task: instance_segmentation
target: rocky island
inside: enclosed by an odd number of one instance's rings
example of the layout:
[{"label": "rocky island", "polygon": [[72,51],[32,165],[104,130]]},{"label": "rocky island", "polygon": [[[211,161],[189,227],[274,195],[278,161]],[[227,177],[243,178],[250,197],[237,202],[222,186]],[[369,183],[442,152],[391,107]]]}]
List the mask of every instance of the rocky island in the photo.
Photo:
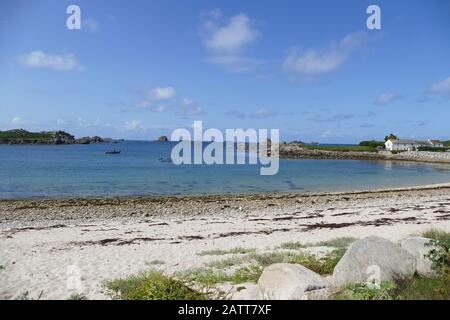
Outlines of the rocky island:
[{"label": "rocky island", "polygon": [[66,132],[62,131],[54,131],[32,132],[27,131],[23,129],[12,129],[14,130],[0,131],[0,144],[16,145],[17,144],[28,144],[49,145],[72,144],[80,144],[103,143],[112,143],[115,141],[110,138],[102,138],[97,136],[91,137],[84,137],[77,139],[72,135]]}]

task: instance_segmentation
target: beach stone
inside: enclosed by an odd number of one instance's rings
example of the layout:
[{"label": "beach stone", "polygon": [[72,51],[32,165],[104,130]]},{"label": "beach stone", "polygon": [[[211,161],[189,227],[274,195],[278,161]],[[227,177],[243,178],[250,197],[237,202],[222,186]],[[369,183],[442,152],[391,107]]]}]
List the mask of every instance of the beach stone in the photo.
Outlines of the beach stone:
[{"label": "beach stone", "polygon": [[334,285],[340,287],[352,283],[361,283],[374,280],[391,281],[398,279],[410,278],[414,275],[416,268],[416,259],[407,251],[403,249],[398,245],[388,240],[374,236],[371,236],[355,241],[348,249],[336,266],[333,273]]},{"label": "beach stone", "polygon": [[265,268],[258,281],[259,299],[284,300],[303,300],[308,299],[308,295],[313,291],[329,288],[330,284],[323,277],[301,265],[296,264],[278,263]]},{"label": "beach stone", "polygon": [[418,273],[427,276],[432,276],[436,275],[436,271],[432,267],[432,261],[425,257],[433,248],[433,246],[426,246],[432,240],[427,238],[421,237],[409,237],[401,241],[401,247],[407,251],[416,258],[416,269]]}]

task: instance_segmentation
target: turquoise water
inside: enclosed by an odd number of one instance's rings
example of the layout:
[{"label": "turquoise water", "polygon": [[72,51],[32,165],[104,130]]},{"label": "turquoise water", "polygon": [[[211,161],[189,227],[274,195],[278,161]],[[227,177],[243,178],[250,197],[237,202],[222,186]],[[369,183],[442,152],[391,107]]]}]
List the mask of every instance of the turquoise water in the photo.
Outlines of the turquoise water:
[{"label": "turquoise water", "polygon": [[[120,144],[110,145],[19,146],[0,146],[0,198],[68,197],[79,196],[139,196],[235,193],[264,192],[333,191],[409,186],[425,184],[450,182],[450,165],[441,165],[373,161],[333,160],[280,160],[279,174],[272,176],[260,176],[260,165],[185,165],[177,166],[171,163],[158,161],[162,157],[169,157],[173,143],[142,142],[125,142]],[[112,148],[123,150],[121,155],[105,155],[104,152]]]}]

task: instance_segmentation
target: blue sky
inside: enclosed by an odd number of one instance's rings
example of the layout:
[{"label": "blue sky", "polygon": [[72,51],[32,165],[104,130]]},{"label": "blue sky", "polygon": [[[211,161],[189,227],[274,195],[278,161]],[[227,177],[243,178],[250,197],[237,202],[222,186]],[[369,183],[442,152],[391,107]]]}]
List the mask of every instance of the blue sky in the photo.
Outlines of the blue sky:
[{"label": "blue sky", "polygon": [[[391,131],[405,138],[431,138],[449,139],[450,95],[450,1],[271,1],[182,1],[178,0],[150,1],[44,1],[2,0],[0,4],[0,129],[23,128],[30,130],[65,130],[78,136],[97,135],[131,139],[153,139],[161,134],[169,135],[174,128],[191,126],[194,120],[201,120],[207,128],[279,128],[282,139],[289,140],[317,141],[325,143],[353,143],[365,139],[381,139]],[[382,14],[382,30],[368,30],[366,26],[366,8],[371,4],[379,4]],[[82,30],[67,30],[66,25],[66,9],[72,3],[81,7]]]}]

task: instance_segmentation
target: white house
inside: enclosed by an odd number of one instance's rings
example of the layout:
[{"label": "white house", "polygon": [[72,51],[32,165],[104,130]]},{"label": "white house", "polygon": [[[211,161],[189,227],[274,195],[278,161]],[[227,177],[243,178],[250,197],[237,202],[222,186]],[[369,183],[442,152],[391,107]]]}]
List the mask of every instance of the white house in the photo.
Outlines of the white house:
[{"label": "white house", "polygon": [[443,143],[437,140],[431,140],[429,139],[426,141],[408,140],[400,139],[389,139],[385,144],[386,150],[393,151],[412,151],[416,150],[420,147],[431,147],[440,148],[444,147]]}]

